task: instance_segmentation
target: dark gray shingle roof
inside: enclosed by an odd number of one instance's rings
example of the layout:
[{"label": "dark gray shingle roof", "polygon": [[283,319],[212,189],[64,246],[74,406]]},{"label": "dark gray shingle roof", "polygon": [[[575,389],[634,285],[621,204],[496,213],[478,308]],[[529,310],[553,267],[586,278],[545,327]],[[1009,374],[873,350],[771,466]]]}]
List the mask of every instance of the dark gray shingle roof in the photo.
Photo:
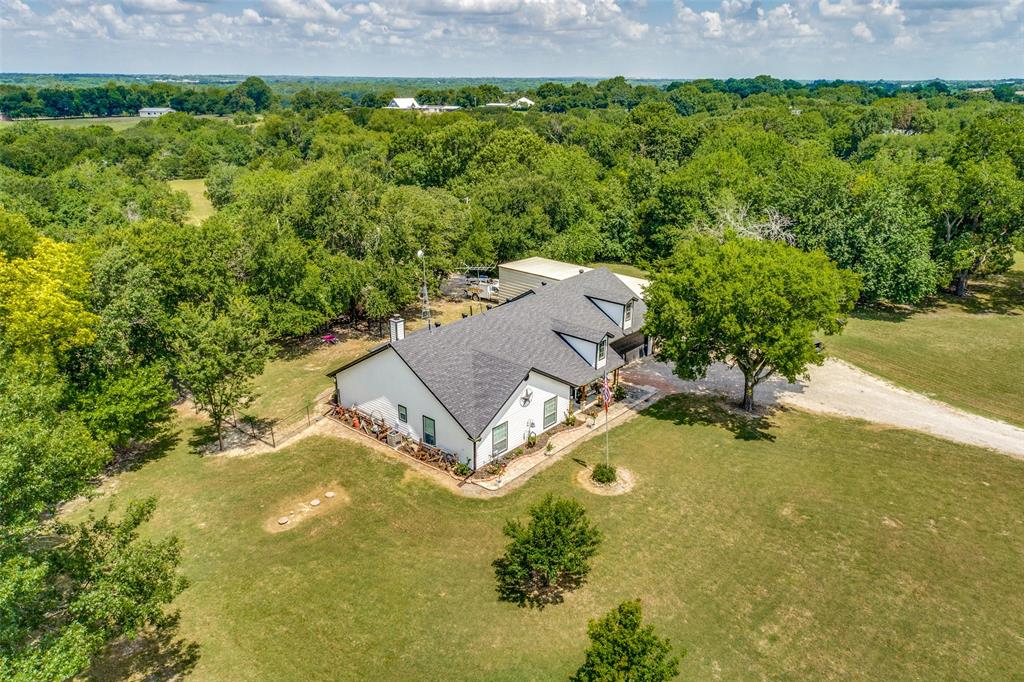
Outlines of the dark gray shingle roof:
[{"label": "dark gray shingle roof", "polygon": [[[600,268],[536,289],[532,293],[480,314],[431,330],[418,331],[391,345],[469,434],[474,438],[480,435],[497,412],[533,369],[574,385],[583,385],[622,365],[623,359],[609,347],[606,366],[599,370],[588,364],[558,333],[567,334],[589,340],[599,339],[607,335],[614,341],[626,333],[606,316],[588,297],[623,303],[635,297],[626,285],[607,269]],[[631,333],[641,328],[646,307],[639,299],[634,305]]]}]

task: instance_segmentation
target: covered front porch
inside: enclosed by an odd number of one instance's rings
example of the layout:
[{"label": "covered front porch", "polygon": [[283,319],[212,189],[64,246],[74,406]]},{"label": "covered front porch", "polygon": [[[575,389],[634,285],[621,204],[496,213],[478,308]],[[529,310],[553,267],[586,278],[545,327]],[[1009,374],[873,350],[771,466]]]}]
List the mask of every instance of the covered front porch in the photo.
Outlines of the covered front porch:
[{"label": "covered front porch", "polygon": [[[570,394],[570,403],[574,412],[580,412],[596,406],[600,406],[601,402],[601,390],[604,377],[600,377],[584,385],[571,387]],[[608,375],[609,385],[613,388],[619,384],[620,369],[615,369]]]}]

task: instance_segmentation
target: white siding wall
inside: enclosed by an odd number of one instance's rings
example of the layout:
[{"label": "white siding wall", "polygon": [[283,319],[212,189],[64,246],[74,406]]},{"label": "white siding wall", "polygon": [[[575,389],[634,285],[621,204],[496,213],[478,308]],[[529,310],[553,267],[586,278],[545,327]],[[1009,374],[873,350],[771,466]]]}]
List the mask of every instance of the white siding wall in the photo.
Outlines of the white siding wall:
[{"label": "white siding wall", "polygon": [[596,367],[597,344],[566,335],[559,335],[565,341],[593,367]]},{"label": "white siding wall", "polygon": [[[368,414],[381,416],[389,425],[398,427],[416,440],[422,438],[422,419],[424,415],[434,419],[437,447],[458,455],[460,461],[472,465],[473,445],[467,434],[391,347],[338,373],[335,378],[340,404],[348,408],[356,407]],[[408,425],[398,421],[398,404],[404,405],[408,412]]]},{"label": "white siding wall", "polygon": [[[570,389],[568,385],[532,371],[529,376],[512,395],[481,435],[481,440],[477,448],[477,467],[483,466],[492,459],[492,429],[503,422],[508,422],[508,447],[506,453],[524,445],[530,431],[539,434],[544,431],[543,422],[544,401],[557,396],[556,421],[552,428],[564,419],[569,406],[569,395]],[[533,392],[532,399],[527,406],[522,405],[521,397],[528,386]]]},{"label": "white siding wall", "polygon": [[624,306],[622,305],[594,298],[589,299],[606,315],[618,326],[622,328],[624,312]]}]

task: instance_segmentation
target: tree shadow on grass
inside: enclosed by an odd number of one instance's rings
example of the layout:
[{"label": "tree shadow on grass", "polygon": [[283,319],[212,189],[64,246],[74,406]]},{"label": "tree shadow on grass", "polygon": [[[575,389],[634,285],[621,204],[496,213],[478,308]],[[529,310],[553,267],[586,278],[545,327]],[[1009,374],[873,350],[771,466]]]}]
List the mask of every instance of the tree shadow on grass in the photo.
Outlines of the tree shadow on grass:
[{"label": "tree shadow on grass", "polygon": [[645,410],[644,414],[654,418],[673,422],[680,425],[694,425],[717,426],[724,428],[734,434],[737,439],[751,441],[760,440],[774,442],[776,437],[769,431],[772,426],[768,416],[761,416],[740,414],[722,405],[720,401],[708,396],[701,396],[679,393],[662,399]]},{"label": "tree shadow on grass", "polygon": [[942,299],[948,304],[958,306],[966,312],[976,314],[993,313],[1007,315],[1019,315],[1024,313],[1024,270],[1012,270],[1006,273],[972,281],[967,296],[959,297],[943,294]]},{"label": "tree shadow on grass", "polygon": [[493,562],[498,578],[497,590],[499,601],[509,602],[523,608],[528,607],[543,610],[546,606],[564,603],[565,593],[578,589],[585,583],[585,575],[565,573],[553,582],[546,582],[542,576],[534,575],[521,580],[511,579],[501,574],[508,569],[508,563],[504,556]]},{"label": "tree shadow on grass", "polygon": [[970,314],[986,314],[1017,315],[1024,314],[1024,270],[1013,270],[1006,273],[991,276],[981,279],[972,280],[967,295],[960,297],[947,292],[938,293],[915,305],[903,305],[881,302],[860,306],[853,314],[854,318],[872,321],[897,323],[905,321],[917,315],[938,312],[943,310],[964,312]]},{"label": "tree shadow on grass", "polygon": [[137,470],[147,463],[161,458],[169,452],[181,440],[181,432],[177,430],[168,430],[150,441],[134,445],[122,451],[117,452],[105,471],[106,475],[113,475],[129,471]]},{"label": "tree shadow on grass", "polygon": [[194,670],[200,657],[200,646],[195,642],[179,637],[179,620],[176,614],[167,618],[167,623],[144,631],[135,639],[122,639],[108,646],[93,659],[86,679],[100,682],[129,679],[142,679],[153,682],[184,679]]}]

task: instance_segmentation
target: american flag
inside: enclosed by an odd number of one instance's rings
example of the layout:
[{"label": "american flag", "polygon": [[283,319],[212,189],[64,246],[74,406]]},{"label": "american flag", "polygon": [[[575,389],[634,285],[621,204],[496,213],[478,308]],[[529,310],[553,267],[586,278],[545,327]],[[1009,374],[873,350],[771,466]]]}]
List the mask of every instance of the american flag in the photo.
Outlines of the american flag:
[{"label": "american flag", "polygon": [[604,408],[607,413],[612,399],[612,395],[607,374],[605,374],[602,382],[601,393],[604,405]]}]

